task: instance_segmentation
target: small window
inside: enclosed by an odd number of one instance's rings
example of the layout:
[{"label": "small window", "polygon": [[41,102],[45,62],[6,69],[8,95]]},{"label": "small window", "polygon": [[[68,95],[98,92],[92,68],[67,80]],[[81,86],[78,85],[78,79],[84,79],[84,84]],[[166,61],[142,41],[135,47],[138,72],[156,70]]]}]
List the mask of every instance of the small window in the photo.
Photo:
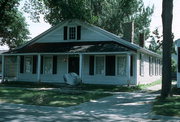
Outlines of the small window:
[{"label": "small window", "polygon": [[69,27],[69,39],[72,40],[76,39],[76,27]]},{"label": "small window", "polygon": [[105,70],[104,66],[105,68],[104,60],[104,56],[97,56],[96,59],[96,66],[95,70],[96,68],[96,73],[97,75],[101,75],[105,73],[104,69]]},{"label": "small window", "polygon": [[32,71],[32,57],[25,57],[25,73],[31,73]]},{"label": "small window", "polygon": [[152,57],[149,57],[149,75],[152,76],[153,72],[153,61]]},{"label": "small window", "polygon": [[118,56],[117,59],[117,75],[121,76],[125,76],[126,74],[126,56]]},{"label": "small window", "polygon": [[140,54],[140,75],[143,76],[144,76],[144,55],[142,54]]},{"label": "small window", "polygon": [[44,57],[44,69],[43,67],[44,71],[44,74],[52,74],[52,68],[53,66],[52,57]]}]

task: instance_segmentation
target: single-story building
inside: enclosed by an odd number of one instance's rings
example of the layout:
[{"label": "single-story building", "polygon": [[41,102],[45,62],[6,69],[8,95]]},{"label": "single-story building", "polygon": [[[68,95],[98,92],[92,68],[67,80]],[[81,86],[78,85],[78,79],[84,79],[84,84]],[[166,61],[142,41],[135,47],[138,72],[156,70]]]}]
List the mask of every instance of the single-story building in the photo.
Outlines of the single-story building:
[{"label": "single-story building", "polygon": [[177,48],[177,57],[178,55],[177,62],[177,67],[178,65],[177,70],[177,87],[180,88],[180,39],[179,39],[175,41],[175,44]]},{"label": "single-story building", "polygon": [[33,39],[24,45],[13,50],[11,50],[2,54],[2,75],[3,80],[8,79],[17,81],[32,82],[37,82],[64,83],[63,75],[70,72],[74,72],[78,74],[82,80],[82,83],[87,84],[102,84],[125,85],[131,85],[144,84],[152,82],[161,79],[161,68],[162,70],[161,61],[161,55],[155,53],[143,47],[144,41],[141,34],[141,46],[137,45],[133,43],[133,27],[133,23],[129,23],[124,28],[124,38],[120,38],[120,37],[103,29],[85,22],[78,20],[74,19],[72,20],[67,20],[49,29],[43,33]]}]

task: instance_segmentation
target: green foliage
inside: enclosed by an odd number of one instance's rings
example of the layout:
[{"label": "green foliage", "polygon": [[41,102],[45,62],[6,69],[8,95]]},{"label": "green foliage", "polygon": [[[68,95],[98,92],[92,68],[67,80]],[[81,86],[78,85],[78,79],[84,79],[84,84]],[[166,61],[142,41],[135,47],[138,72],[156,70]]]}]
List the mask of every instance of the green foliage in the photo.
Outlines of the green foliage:
[{"label": "green foliage", "polygon": [[28,36],[29,32],[27,28],[27,23],[26,25],[25,19],[22,15],[22,13],[18,11],[18,8],[20,0],[1,0],[0,3],[0,17],[1,15],[0,24],[0,36],[1,40],[0,41],[0,45],[8,44],[6,45],[8,45],[10,49],[14,48],[20,45],[26,40],[28,39]]},{"label": "green foliage", "polygon": [[123,35],[122,24],[128,22],[134,21],[135,23],[135,40],[138,40],[138,34],[136,33],[143,32],[144,32],[146,36],[148,36],[150,31],[149,32],[149,27],[151,20],[151,16],[153,12],[153,7],[144,7],[143,1],[141,0],[37,0],[26,0],[24,7],[24,11],[30,14],[32,19],[35,21],[38,21],[42,13],[44,16],[45,21],[46,21],[52,25],[55,25],[60,22],[67,19],[78,19],[89,22],[89,23],[94,24],[109,31],[113,33],[121,36]]},{"label": "green foliage", "polygon": [[157,53],[162,54],[162,34],[161,36],[158,29],[155,29],[152,33],[152,35],[150,37],[150,41],[149,50],[150,50]]}]

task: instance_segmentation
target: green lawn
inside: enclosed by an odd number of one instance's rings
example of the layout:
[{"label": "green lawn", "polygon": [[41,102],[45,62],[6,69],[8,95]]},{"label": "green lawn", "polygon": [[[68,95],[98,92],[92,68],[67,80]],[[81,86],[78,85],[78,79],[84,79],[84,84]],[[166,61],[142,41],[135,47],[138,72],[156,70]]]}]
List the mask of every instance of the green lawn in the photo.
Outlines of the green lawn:
[{"label": "green lawn", "polygon": [[160,115],[173,116],[180,116],[180,88],[173,87],[172,90],[172,94],[174,95],[173,97],[169,97],[165,99],[161,99],[159,96],[153,104],[153,110],[156,114]]},{"label": "green lawn", "polygon": [[131,92],[135,91],[140,90],[140,87],[138,86],[133,86],[127,87],[129,86],[123,86],[109,85],[99,85],[87,84],[83,84],[85,85],[81,85],[81,89],[85,90],[94,91],[94,90],[97,91],[102,91],[107,92],[105,91],[112,92]]},{"label": "green lawn", "polygon": [[4,102],[20,104],[40,105],[43,106],[58,106],[63,107],[77,105],[81,103],[105,97],[112,95],[108,93],[92,92],[74,92],[62,93],[62,91],[44,90],[30,90],[19,88],[6,88],[0,87],[0,101]]},{"label": "green lawn", "polygon": [[159,80],[152,82],[153,83],[139,85],[139,86],[141,89],[145,89],[149,87],[157,85],[162,83],[162,81],[160,80]]},{"label": "green lawn", "polygon": [[180,116],[180,96],[175,96],[168,98],[164,100],[159,98],[154,102],[153,107],[153,112],[154,110],[155,114],[169,116]]}]

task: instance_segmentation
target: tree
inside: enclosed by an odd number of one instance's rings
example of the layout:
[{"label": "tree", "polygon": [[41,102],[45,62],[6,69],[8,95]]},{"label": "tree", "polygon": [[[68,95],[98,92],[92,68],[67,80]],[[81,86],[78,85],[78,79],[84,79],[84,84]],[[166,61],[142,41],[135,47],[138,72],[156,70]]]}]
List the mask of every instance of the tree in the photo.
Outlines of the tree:
[{"label": "tree", "polygon": [[150,41],[149,50],[150,50],[159,54],[162,54],[162,36],[159,32],[157,28],[152,32],[152,35],[150,37]]},{"label": "tree", "polygon": [[172,28],[173,8],[173,0],[163,0],[162,7],[162,16],[163,32],[163,59],[162,80],[162,84],[161,97],[164,98],[168,97],[170,95],[171,89],[171,53],[172,45],[173,41]]},{"label": "tree", "polygon": [[0,23],[0,45],[8,45],[10,49],[12,49],[20,45],[26,40],[28,39],[28,36],[29,32],[27,28],[27,24],[25,23],[25,19],[22,15],[22,13],[18,11],[19,1],[21,0],[1,0],[0,3],[0,18],[1,16]]},{"label": "tree", "polygon": [[[30,14],[32,19],[35,21],[38,21],[42,13],[44,16],[45,21],[51,24],[51,25],[55,25],[60,22],[67,19],[78,19],[89,22],[115,34],[122,36],[123,35],[122,24],[127,22],[134,21],[135,23],[135,33],[144,32],[148,37],[150,30],[149,32],[149,27],[151,20],[151,16],[153,12],[153,7],[144,7],[143,1],[141,0],[37,0],[26,0],[24,7],[24,11]],[[138,40],[139,35],[135,35],[136,40]]]}]

